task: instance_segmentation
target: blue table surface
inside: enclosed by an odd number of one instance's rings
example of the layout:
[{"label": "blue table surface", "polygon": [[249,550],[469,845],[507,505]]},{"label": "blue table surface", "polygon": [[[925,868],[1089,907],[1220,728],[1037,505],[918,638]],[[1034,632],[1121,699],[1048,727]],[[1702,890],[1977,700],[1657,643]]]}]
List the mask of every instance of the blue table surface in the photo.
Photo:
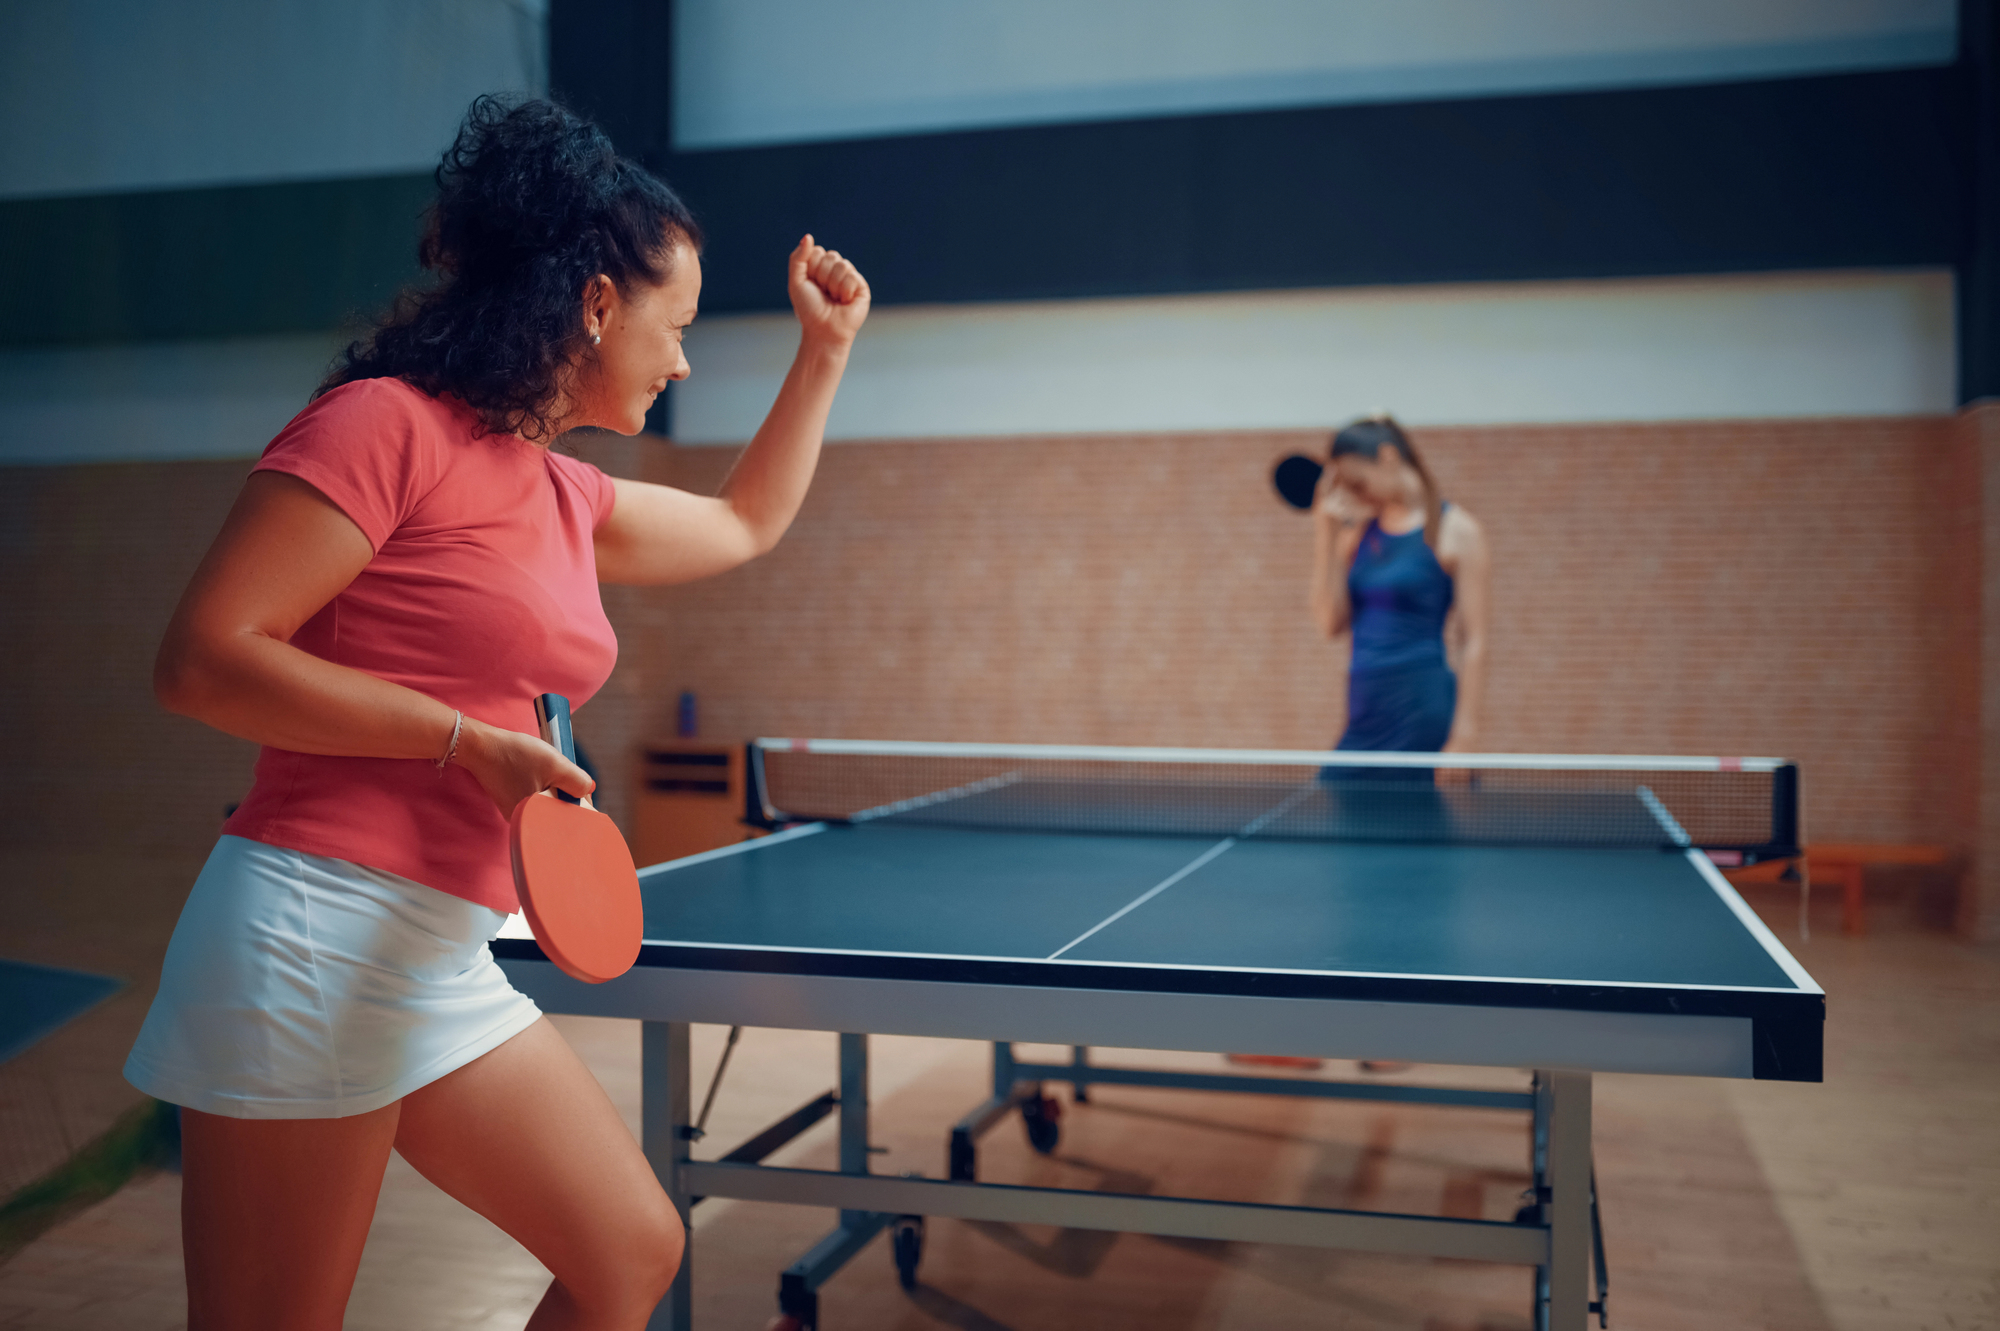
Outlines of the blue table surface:
[{"label": "blue table surface", "polygon": [[12,1058],[125,986],[125,982],[115,977],[0,958],[0,1062]]},{"label": "blue table surface", "polygon": [[[1188,867],[1223,842],[1207,837],[987,829],[888,819],[762,841],[741,852],[656,867],[642,872],[648,941],[711,946],[1014,960],[1046,960],[1355,974],[1801,990],[1686,855],[1657,848],[1335,842],[1300,837],[1234,840],[1197,867]],[[1179,878],[1117,919],[1111,917],[1178,874]]]}]

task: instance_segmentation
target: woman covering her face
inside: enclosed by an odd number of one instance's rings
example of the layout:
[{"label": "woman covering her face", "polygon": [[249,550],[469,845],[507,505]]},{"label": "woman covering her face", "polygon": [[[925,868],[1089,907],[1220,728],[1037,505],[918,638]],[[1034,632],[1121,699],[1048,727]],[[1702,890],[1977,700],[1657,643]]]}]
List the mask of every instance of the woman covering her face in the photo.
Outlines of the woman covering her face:
[{"label": "woman covering her face", "polygon": [[125,1075],[143,1091],[183,1107],[183,1231],[191,1325],[200,1328],[338,1328],[392,1146],[421,1173],[512,1235],[554,1274],[533,1327],[639,1328],[673,1279],[683,1246],[680,1220],[610,1101],[564,1040],[500,972],[486,945],[514,909],[507,816],[522,798],[553,787],[583,795],[593,781],[538,737],[532,699],[548,691],[585,703],[610,676],[617,650],[597,585],[678,583],[726,571],[772,549],[794,518],[812,477],[830,406],[871,297],[853,264],[805,236],[784,274],[802,334],[794,363],[763,425],[715,497],[609,477],[550,445],[579,426],[637,434],[656,395],[691,372],[681,342],[700,301],[702,233],[680,199],[586,122],[549,102],[478,99],[443,161],[419,257],[436,280],[406,294],[368,340],[351,346],[312,400],[267,448],[177,608],[158,656],[155,690],[165,707],[261,745],[254,784],[194,885]]},{"label": "woman covering her face", "polygon": [[[1317,625],[1328,637],[1351,636],[1347,726],[1336,748],[1361,751],[1474,752],[1479,747],[1489,615],[1490,568],[1483,529],[1467,510],[1444,501],[1414,444],[1395,421],[1385,416],[1359,421],[1336,433],[1313,509],[1316,542],[1309,603]],[[1431,780],[1429,768],[1328,768],[1322,773],[1328,780]]]}]

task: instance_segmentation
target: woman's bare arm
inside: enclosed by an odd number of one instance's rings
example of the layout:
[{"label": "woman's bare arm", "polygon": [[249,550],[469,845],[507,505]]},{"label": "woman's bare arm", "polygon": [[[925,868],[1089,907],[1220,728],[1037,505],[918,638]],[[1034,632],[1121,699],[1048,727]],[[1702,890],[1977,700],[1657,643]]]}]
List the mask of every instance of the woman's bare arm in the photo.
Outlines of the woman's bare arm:
[{"label": "woman's bare arm", "polygon": [[1454,613],[1458,637],[1456,666],[1458,703],[1446,747],[1446,751],[1477,752],[1481,738],[1490,619],[1491,566],[1484,530],[1471,514],[1455,506],[1447,512],[1441,536],[1442,555],[1454,580]]},{"label": "woman's bare arm", "polygon": [[1351,603],[1348,591],[1346,574],[1358,544],[1358,528],[1351,524],[1343,525],[1320,513],[1314,513],[1315,543],[1309,605],[1314,622],[1324,637],[1331,639],[1346,634],[1351,626]]},{"label": "woman's bare arm", "polygon": [[668,584],[696,580],[734,568],[771,550],[796,516],[815,470],[827,415],[847,359],[847,349],[802,346],[771,412],[716,496],[704,496],[662,485],[616,478],[615,508],[595,537],[599,581],[620,584]]},{"label": "woman's bare arm", "polygon": [[610,583],[661,584],[689,581],[729,570],[773,549],[796,515],[813,477],[830,410],[854,340],[870,308],[870,291],[859,272],[836,252],[814,247],[808,237],[790,259],[790,294],[803,331],[798,352],[770,412],[715,498],[658,485],[619,479],[613,512],[595,536],[599,580]]},{"label": "woman's bare arm", "polygon": [[1348,589],[1348,574],[1363,535],[1368,514],[1357,498],[1338,483],[1330,466],[1321,475],[1312,512],[1315,529],[1314,559],[1309,595],[1309,611],[1323,635],[1331,640],[1348,632],[1351,626],[1352,607]]},{"label": "woman's bare arm", "polygon": [[[155,695],[165,708],[253,742],[305,753],[434,760],[445,753],[455,721],[454,708],[413,690],[313,656],[289,643],[299,628],[354,579],[374,555],[366,536],[340,509],[307,482],[283,473],[254,472],[177,605],[153,669]],[[590,778],[540,739],[466,719],[456,755],[504,812],[529,793],[556,785],[579,795],[593,788]]]}]

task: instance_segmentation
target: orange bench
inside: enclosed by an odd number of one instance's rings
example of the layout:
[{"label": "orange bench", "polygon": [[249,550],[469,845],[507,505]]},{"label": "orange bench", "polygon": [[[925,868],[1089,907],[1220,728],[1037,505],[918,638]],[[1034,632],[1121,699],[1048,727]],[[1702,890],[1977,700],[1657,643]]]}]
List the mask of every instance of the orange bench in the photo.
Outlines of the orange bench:
[{"label": "orange bench", "polygon": [[1863,936],[1866,932],[1865,905],[1865,873],[1870,865],[1947,866],[1958,858],[1946,847],[1930,845],[1851,843],[1814,843],[1807,846],[1801,861],[1769,861],[1746,869],[1725,871],[1732,880],[1745,883],[1787,881],[1802,875],[1802,895],[1809,885],[1839,884],[1843,894],[1842,933],[1849,936]]}]

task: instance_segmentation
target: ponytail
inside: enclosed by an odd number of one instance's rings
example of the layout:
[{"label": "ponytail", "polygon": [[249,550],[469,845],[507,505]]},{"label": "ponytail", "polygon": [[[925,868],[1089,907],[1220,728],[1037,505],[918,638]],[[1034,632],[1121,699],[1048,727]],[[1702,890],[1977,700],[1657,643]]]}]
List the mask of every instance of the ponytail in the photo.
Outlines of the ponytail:
[{"label": "ponytail", "polygon": [[1393,447],[1417,474],[1423,487],[1426,519],[1424,531],[1426,544],[1433,550],[1437,550],[1442,519],[1442,502],[1437,485],[1417,449],[1400,425],[1385,413],[1362,419],[1342,429],[1333,436],[1331,454],[1332,459],[1351,454],[1376,459],[1384,443]]}]

